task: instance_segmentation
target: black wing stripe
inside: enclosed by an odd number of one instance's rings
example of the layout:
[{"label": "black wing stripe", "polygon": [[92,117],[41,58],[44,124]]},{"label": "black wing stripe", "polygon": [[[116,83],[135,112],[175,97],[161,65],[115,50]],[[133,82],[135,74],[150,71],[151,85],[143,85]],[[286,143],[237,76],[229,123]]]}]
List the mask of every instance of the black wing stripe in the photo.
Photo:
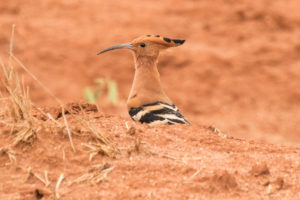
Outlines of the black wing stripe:
[{"label": "black wing stripe", "polygon": [[150,123],[156,121],[161,121],[165,120],[165,118],[158,116],[154,115],[151,113],[147,113],[141,117],[139,121],[142,123]]},{"label": "black wing stripe", "polygon": [[174,110],[167,108],[164,107],[164,108],[157,110],[151,111],[151,113],[156,114],[173,114],[174,112]]},{"label": "black wing stripe", "polygon": [[143,110],[143,107],[139,107],[137,108],[132,108],[129,110],[129,114],[132,118],[134,116],[142,110]]},{"label": "black wing stripe", "polygon": [[[170,121],[176,123],[184,124],[185,122],[181,120],[177,119],[166,118]],[[184,120],[184,119],[183,118],[183,120]]]}]

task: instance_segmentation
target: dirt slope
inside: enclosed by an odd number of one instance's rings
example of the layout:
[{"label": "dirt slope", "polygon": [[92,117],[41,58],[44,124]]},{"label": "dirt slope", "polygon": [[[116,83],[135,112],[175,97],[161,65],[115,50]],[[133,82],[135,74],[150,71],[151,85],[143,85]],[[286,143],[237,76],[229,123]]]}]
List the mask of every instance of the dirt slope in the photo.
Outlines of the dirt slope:
[{"label": "dirt slope", "polygon": [[[77,152],[73,152],[66,133],[55,129],[51,131],[41,131],[32,145],[21,144],[13,149],[16,159],[15,164],[9,164],[8,156],[4,154],[0,155],[1,163],[8,163],[0,166],[2,172],[0,176],[1,184],[1,192],[0,199],[34,199],[41,195],[45,199],[55,199],[55,187],[59,177],[63,172],[64,178],[58,191],[62,199],[296,199],[300,198],[299,186],[300,176],[300,148],[269,145],[256,142],[249,142],[229,137],[213,128],[194,126],[190,127],[182,126],[167,126],[151,128],[145,125],[133,124],[119,117],[105,115],[101,113],[87,112],[84,116],[90,121],[96,124],[100,131],[108,136],[118,148],[120,152],[111,158],[98,154],[89,162],[90,149],[83,145],[92,141],[84,131],[80,131],[72,137]],[[100,173],[103,165],[110,170],[105,178],[102,178],[99,184],[93,183],[93,179],[80,182],[75,180],[85,174],[95,172],[97,165],[101,165]],[[47,171],[50,184],[47,188],[38,178],[28,172],[31,167],[31,172],[45,179],[43,172]],[[11,143],[13,135],[1,134],[1,147]],[[78,126],[74,117],[67,115],[71,128]],[[127,122],[130,130],[125,127]],[[48,122],[44,122],[45,128]]]}]

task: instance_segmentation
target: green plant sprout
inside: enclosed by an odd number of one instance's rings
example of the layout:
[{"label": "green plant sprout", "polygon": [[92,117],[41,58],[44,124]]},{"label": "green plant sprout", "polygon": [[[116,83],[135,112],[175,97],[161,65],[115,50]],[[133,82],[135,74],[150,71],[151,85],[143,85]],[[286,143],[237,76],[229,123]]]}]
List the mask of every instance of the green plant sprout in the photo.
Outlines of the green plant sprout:
[{"label": "green plant sprout", "polygon": [[87,103],[96,104],[97,99],[107,90],[107,97],[109,102],[115,105],[117,103],[118,99],[118,93],[117,84],[115,81],[105,78],[99,78],[94,81],[95,85],[92,90],[90,87],[88,87],[84,88],[83,96],[84,94],[84,99]]}]

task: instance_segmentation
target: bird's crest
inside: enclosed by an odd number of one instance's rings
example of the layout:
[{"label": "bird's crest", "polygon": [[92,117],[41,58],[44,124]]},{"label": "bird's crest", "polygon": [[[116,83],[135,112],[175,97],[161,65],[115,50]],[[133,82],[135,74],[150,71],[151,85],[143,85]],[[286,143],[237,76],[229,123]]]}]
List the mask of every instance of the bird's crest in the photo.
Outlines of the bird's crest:
[{"label": "bird's crest", "polygon": [[137,38],[132,41],[132,44],[136,44],[144,42],[152,42],[154,43],[163,45],[167,47],[175,47],[181,45],[186,41],[184,40],[177,39],[173,39],[166,37],[165,37],[158,35],[145,35],[147,36],[142,36]]}]

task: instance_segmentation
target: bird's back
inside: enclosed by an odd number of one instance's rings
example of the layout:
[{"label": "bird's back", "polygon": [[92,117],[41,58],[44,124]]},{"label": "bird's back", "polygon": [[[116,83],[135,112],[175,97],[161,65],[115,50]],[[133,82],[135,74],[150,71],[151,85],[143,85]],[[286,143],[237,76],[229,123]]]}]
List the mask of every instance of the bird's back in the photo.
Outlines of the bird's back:
[{"label": "bird's back", "polygon": [[190,125],[191,123],[187,120],[184,117],[179,111],[177,107],[173,104],[171,105],[163,102],[157,101],[155,102],[150,104],[146,104],[136,108],[131,108],[129,109],[129,113],[131,117],[134,121],[138,121],[142,123],[146,123],[150,125],[154,125],[167,124],[171,125],[174,124],[186,124]]}]

